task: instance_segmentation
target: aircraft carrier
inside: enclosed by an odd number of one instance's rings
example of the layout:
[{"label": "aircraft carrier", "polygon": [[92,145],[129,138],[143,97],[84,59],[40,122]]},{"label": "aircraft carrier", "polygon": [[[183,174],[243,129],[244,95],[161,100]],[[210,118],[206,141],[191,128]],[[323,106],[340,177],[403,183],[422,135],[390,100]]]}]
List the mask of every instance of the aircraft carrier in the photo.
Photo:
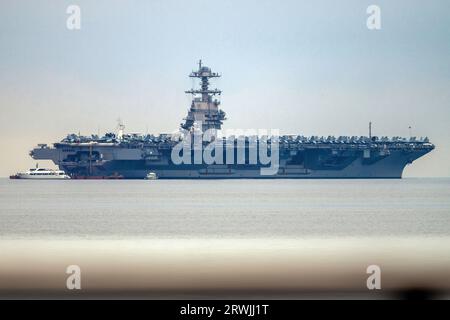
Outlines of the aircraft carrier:
[{"label": "aircraft carrier", "polygon": [[[50,160],[74,179],[145,179],[150,173],[161,179],[213,179],[258,178],[268,179],[279,178],[401,178],[405,167],[435,148],[427,138],[378,137],[371,134],[371,128],[368,136],[308,137],[298,135],[278,136],[219,136],[226,113],[219,109],[221,90],[210,88],[210,80],[221,76],[204,65],[199,61],[198,70],[192,71],[190,78],[199,79],[200,87],[185,92],[192,95],[192,102],[187,115],[176,134],[144,135],[125,133],[124,127],[120,122],[117,131],[100,136],[96,135],[84,136],[77,134],[70,134],[61,141],[52,145],[40,144],[29,153],[35,160]],[[194,138],[207,132],[210,138],[201,140]]]}]

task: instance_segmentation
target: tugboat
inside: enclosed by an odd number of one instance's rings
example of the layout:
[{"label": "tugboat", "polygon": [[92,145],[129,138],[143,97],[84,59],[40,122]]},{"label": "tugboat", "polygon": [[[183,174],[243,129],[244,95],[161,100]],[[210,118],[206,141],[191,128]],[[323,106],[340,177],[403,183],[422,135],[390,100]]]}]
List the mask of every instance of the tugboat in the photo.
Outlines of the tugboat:
[{"label": "tugboat", "polygon": [[66,175],[64,171],[60,170],[56,170],[40,168],[37,165],[36,168],[29,169],[29,170],[23,173],[18,173],[14,175],[10,176],[10,179],[24,179],[45,180],[59,180],[70,179],[70,176]]},{"label": "tugboat", "polygon": [[158,178],[157,174],[154,172],[149,172],[146,177],[146,180],[157,180]]}]

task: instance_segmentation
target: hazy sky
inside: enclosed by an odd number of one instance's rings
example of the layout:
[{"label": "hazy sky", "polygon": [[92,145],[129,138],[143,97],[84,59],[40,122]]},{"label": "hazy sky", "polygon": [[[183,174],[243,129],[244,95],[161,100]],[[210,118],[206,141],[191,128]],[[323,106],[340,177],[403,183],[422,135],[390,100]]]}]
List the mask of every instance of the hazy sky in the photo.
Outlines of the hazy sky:
[{"label": "hazy sky", "polygon": [[[374,135],[409,136],[408,126],[412,126],[413,136],[428,136],[437,147],[432,153],[418,160],[405,171],[406,176],[450,176],[450,1],[382,1],[378,0],[330,1],[201,0],[80,1],[33,1],[1,0],[0,5],[0,176],[6,176],[34,165],[27,152],[36,144],[57,142],[71,132],[86,134],[115,130],[117,117],[123,118],[127,132],[171,132],[178,127],[190,104],[184,91],[193,85],[187,76],[201,57],[208,66],[224,75],[216,84],[223,91],[222,106],[228,118],[223,128],[277,128],[282,132],[309,135],[366,135],[368,122],[372,121]],[[67,8],[72,3],[81,7],[81,30],[70,31],[66,28]],[[376,3],[381,9],[381,30],[371,31],[366,27],[367,7]]]}]

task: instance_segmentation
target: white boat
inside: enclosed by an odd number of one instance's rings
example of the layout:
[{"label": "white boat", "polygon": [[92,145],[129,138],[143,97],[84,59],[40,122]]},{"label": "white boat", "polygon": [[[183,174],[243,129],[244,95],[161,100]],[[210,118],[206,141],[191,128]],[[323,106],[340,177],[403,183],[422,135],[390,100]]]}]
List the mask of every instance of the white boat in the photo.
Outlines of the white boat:
[{"label": "white boat", "polygon": [[149,172],[146,177],[147,180],[154,180],[158,179],[157,174],[154,172]]},{"label": "white boat", "polygon": [[30,169],[27,171],[23,173],[17,173],[14,177],[14,179],[30,179],[51,180],[70,179],[70,176],[66,175],[64,171],[40,168],[36,168],[34,169]]}]

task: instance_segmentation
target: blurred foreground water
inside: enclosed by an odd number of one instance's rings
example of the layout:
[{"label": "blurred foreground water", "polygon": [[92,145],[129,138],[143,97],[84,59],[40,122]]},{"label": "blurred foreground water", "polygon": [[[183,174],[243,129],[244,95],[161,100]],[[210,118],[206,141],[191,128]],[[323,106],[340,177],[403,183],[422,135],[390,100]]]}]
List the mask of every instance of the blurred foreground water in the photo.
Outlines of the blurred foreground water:
[{"label": "blurred foreground water", "polygon": [[[13,181],[2,179],[0,185],[0,296],[34,296],[51,295],[73,297],[85,294],[91,296],[124,296],[159,298],[234,297],[257,298],[286,297],[299,298],[312,296],[380,298],[393,297],[399,292],[418,289],[448,297],[450,286],[450,179],[362,180],[327,180],[141,181]],[[66,290],[66,267],[77,264],[82,270],[82,290],[78,292]],[[371,265],[381,266],[382,290],[368,290],[366,268]]]}]

